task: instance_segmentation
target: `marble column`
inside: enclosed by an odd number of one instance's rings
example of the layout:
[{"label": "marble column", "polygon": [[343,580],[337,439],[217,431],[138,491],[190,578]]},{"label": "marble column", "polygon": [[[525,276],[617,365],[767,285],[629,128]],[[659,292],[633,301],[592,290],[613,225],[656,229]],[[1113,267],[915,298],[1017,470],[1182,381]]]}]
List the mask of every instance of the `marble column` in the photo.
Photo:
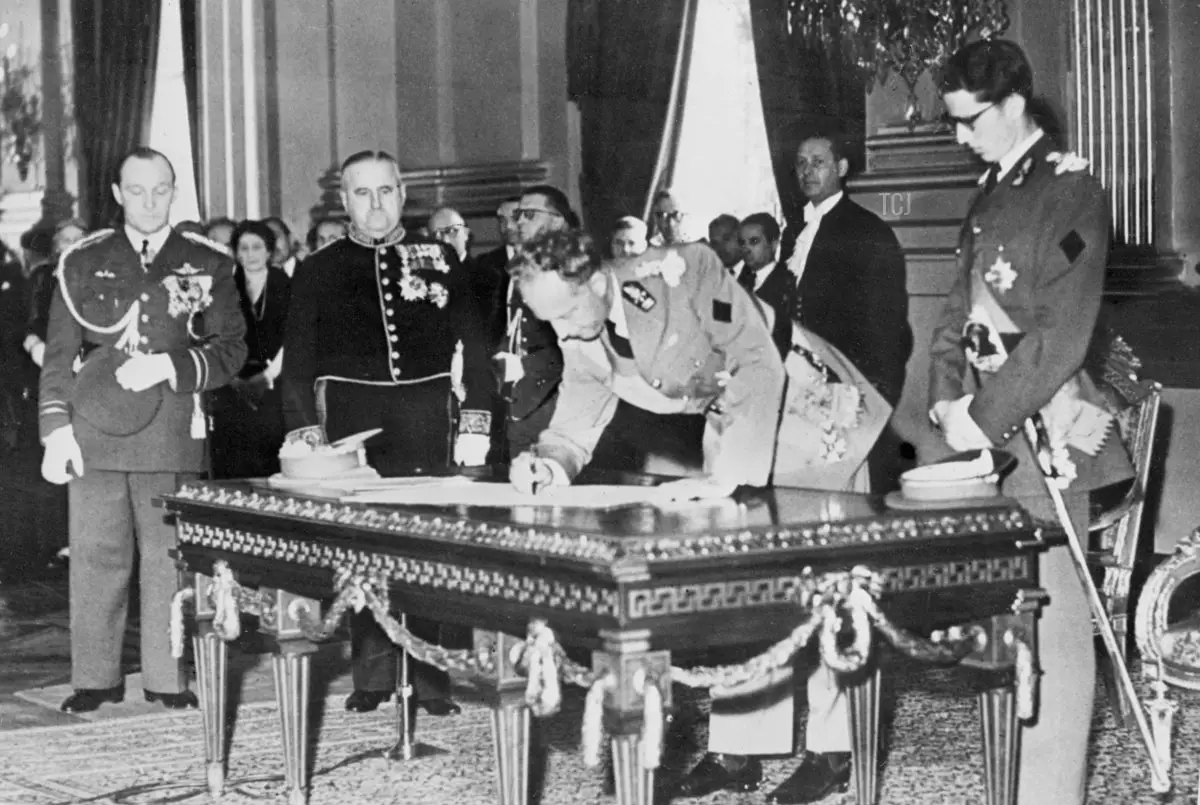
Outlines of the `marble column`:
[{"label": "marble column", "polygon": [[43,138],[42,147],[45,187],[41,202],[43,214],[36,227],[51,229],[60,221],[72,214],[74,198],[67,188],[65,144],[67,140],[62,55],[64,47],[71,44],[62,42],[60,12],[68,0],[40,0],[41,26],[41,106]]}]

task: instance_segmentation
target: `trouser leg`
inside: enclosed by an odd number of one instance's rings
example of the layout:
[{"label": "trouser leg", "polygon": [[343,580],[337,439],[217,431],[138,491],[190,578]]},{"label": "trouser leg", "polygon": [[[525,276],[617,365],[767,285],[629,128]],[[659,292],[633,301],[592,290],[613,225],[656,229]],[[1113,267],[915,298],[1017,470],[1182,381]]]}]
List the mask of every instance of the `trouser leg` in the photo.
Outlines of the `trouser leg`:
[{"label": "trouser leg", "polygon": [[794,732],[793,677],[792,670],[790,666],[774,670],[760,679],[730,688],[713,688],[708,748],[710,752],[739,755],[767,755],[790,754],[794,748]]},{"label": "trouser leg", "polygon": [[[352,661],[352,676],[355,690],[391,691],[396,687],[399,655],[399,649],[390,640],[368,610],[351,615]],[[417,701],[449,697],[450,687],[448,673],[427,664],[411,660],[410,679]],[[437,623],[425,619],[409,617],[407,627],[414,635],[428,642],[438,643],[439,631]]]},{"label": "trouser leg", "polygon": [[174,527],[165,522],[163,509],[154,506],[154,499],[176,492],[182,477],[175,473],[134,473],[127,474],[140,556],[139,572],[140,590],[140,641],[143,683],[145,690],[161,693],[180,693],[188,687],[182,661],[171,656],[169,633],[171,600],[180,587],[179,570],[169,552],[175,547],[176,533]]},{"label": "trouser leg", "polygon": [[[1085,801],[1087,776],[1087,749],[1092,716],[1096,673],[1093,631],[1086,596],[1066,546],[1051,548],[1040,560],[1040,578],[1051,599],[1039,618],[1037,641],[1042,674],[1037,722],[1021,730],[1018,787],[1018,805],[1079,805]],[[1087,497],[1085,493],[1068,496],[1066,502],[1077,532],[1086,537]],[[1022,503],[1037,517],[1053,517],[1049,500],[1022,499]]]},{"label": "trouser leg", "polygon": [[129,586],[134,550],[133,523],[126,474],[121,472],[87,469],[83,477],[72,480],[68,487],[70,564],[69,574],[72,686],[77,689],[113,687],[121,682],[121,649],[127,618]]},{"label": "trouser leg", "polygon": [[851,745],[846,696],[839,686],[837,676],[826,664],[818,660],[808,676],[807,684],[808,708],[805,737],[805,749],[814,753],[851,752]]}]

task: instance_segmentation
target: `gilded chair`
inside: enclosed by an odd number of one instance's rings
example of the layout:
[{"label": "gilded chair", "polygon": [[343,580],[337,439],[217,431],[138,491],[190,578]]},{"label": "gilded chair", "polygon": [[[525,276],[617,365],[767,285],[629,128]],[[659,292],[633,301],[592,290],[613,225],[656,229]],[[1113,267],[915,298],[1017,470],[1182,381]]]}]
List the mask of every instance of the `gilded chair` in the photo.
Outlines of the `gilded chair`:
[{"label": "gilded chair", "polygon": [[[1117,431],[1131,458],[1135,472],[1132,481],[1093,493],[1089,537],[1088,561],[1122,653],[1128,662],[1130,597],[1135,564],[1140,555],[1140,542],[1145,504],[1161,401],[1162,385],[1137,377],[1141,364],[1121,338],[1117,336],[1112,339],[1102,370],[1097,375],[1109,396],[1116,419]],[[1110,685],[1115,712],[1122,723],[1130,714],[1130,708],[1138,704],[1124,701],[1114,685]]]}]

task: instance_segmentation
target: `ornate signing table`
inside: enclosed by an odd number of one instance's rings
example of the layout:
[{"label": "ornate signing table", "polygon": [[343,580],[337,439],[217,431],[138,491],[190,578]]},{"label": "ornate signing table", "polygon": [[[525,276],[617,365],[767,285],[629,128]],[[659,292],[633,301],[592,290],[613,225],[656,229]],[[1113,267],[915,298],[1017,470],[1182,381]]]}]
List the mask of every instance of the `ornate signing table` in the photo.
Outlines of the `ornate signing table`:
[{"label": "ornate signing table", "polygon": [[[732,500],[662,508],[639,504],[612,509],[370,506],[279,492],[243,483],[193,482],[163,500],[178,529],[178,557],[192,575],[197,625],[195,648],[211,790],[220,794],[225,756],[225,643],[240,611],[255,611],[279,647],[274,660],[289,792],[293,805],[305,802],[308,775],[306,706],[312,641],[329,634],[349,605],[370,607],[395,641],[420,657],[474,676],[489,694],[497,752],[498,799],[506,805],[525,805],[530,717],[555,710],[561,681],[589,687],[583,727],[584,759],[596,763],[601,725],[611,740],[617,800],[624,805],[650,804],[664,709],[670,708],[671,682],[703,687],[749,680],[791,661],[794,651],[813,637],[850,692],[857,802],[866,805],[877,799],[878,644],[884,640],[913,657],[971,667],[978,675],[987,800],[994,805],[1014,803],[1018,718],[1031,716],[1035,701],[1034,621],[1044,595],[1038,588],[1037,555],[1046,545],[1028,515],[1014,503],[919,512],[889,510],[880,497],[789,489],[751,491]],[[411,636],[390,613],[400,612],[473,627],[473,650],[432,649]],[[742,665],[697,669],[679,661],[706,648],[775,642],[771,649]],[[593,650],[591,669],[572,663],[559,644]],[[183,619],[175,612],[177,642]]]}]

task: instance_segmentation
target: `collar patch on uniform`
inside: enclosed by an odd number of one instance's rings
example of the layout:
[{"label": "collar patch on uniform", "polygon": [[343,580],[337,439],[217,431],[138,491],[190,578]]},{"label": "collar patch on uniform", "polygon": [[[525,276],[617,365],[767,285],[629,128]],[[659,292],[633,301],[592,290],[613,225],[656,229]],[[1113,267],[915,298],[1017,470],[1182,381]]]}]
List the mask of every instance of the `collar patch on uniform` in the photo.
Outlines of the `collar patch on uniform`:
[{"label": "collar patch on uniform", "polygon": [[622,295],[630,302],[644,312],[648,312],[657,304],[657,300],[640,282],[634,281],[627,281],[622,284]]},{"label": "collar patch on uniform", "polygon": [[1086,245],[1082,237],[1078,234],[1077,230],[1073,230],[1061,240],[1059,245],[1067,259],[1069,263],[1074,263]]},{"label": "collar patch on uniform", "polygon": [[730,302],[714,299],[712,305],[712,314],[715,321],[728,324],[732,322],[732,306]]},{"label": "collar patch on uniform", "polygon": [[1032,155],[1027,155],[1019,164],[1017,170],[1011,183],[1011,187],[1019,187],[1025,183],[1034,170],[1036,163]]}]

